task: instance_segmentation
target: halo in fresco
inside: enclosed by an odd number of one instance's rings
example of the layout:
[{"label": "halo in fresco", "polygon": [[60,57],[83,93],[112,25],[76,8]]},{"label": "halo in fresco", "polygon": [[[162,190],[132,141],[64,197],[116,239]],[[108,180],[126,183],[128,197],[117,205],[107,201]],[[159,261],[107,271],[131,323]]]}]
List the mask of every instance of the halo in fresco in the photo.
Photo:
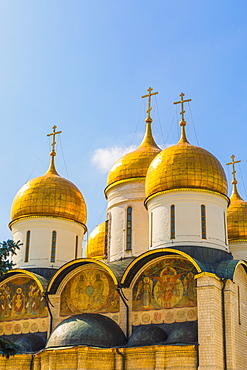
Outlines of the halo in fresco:
[{"label": "halo in fresco", "polygon": [[115,312],[119,311],[119,297],[111,277],[103,271],[99,269],[85,269],[74,276],[65,287],[61,295],[61,307],[60,311],[61,315],[77,314],[84,312]]},{"label": "halo in fresco", "polygon": [[148,310],[166,308],[196,306],[196,288],[194,276],[197,272],[193,265],[187,260],[180,257],[179,258],[173,257],[166,257],[165,259],[157,261],[152,264],[141,274],[136,283],[133,290],[133,310]]},{"label": "halo in fresco", "polygon": [[19,277],[11,280],[5,283],[0,286],[0,320],[24,319],[27,318],[43,317],[47,316],[47,309],[45,300],[36,282],[32,279],[28,277]]}]

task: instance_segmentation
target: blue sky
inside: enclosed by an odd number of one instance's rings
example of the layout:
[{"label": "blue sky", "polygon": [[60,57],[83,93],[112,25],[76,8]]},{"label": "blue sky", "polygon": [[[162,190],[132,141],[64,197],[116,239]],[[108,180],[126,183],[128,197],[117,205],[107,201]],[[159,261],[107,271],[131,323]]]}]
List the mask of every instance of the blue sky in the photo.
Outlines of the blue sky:
[{"label": "blue sky", "polygon": [[43,174],[48,167],[50,149],[47,136],[54,124],[63,132],[57,146],[56,167],[61,176],[67,177],[80,188],[85,198],[88,210],[88,228],[90,232],[99,222],[103,222],[106,204],[103,192],[110,163],[109,158],[115,160],[132,145],[137,146],[141,141],[145,127],[145,108],[142,96],[150,85],[159,93],[153,101],[153,132],[157,143],[162,146],[176,143],[178,139],[179,108],[173,105],[182,91],[193,101],[186,108],[187,132],[189,141],[210,151],[220,160],[230,179],[230,171],[225,165],[233,154],[242,161],[237,167],[238,188],[243,198],[247,200],[246,114],[247,87],[247,1],[209,0],[180,0],[176,1],[118,0],[41,0],[1,0],[0,5],[0,76],[1,194],[0,221],[1,241],[12,237],[7,225],[12,201],[19,188],[29,179]]}]

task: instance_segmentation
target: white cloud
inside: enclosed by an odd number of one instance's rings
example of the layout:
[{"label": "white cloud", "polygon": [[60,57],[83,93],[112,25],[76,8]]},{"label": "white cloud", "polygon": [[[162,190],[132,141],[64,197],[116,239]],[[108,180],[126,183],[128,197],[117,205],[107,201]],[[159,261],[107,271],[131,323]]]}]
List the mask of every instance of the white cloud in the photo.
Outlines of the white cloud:
[{"label": "white cloud", "polygon": [[97,167],[96,168],[102,172],[106,173],[109,171],[116,161],[129,152],[133,151],[136,147],[132,146],[127,148],[128,147],[124,147],[112,146],[114,147],[103,148],[99,148],[94,151],[91,159],[93,164]]}]

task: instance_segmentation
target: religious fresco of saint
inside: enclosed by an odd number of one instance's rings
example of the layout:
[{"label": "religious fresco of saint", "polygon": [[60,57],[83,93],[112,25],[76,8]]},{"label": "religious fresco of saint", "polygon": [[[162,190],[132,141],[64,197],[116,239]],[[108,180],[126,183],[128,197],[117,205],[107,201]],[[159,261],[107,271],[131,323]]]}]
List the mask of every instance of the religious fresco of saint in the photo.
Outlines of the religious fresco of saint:
[{"label": "religious fresco of saint", "polygon": [[99,269],[84,269],[84,270],[76,274],[67,284],[62,292],[61,297],[60,315],[66,315],[77,314],[85,312],[91,313],[96,312],[119,312],[119,297],[112,279],[107,273]]},{"label": "religious fresco of saint", "polygon": [[0,286],[0,321],[7,320],[25,319],[29,318],[42,317],[46,317],[48,313],[45,300],[36,282],[32,279],[28,277],[17,277],[5,283]]},{"label": "religious fresco of saint", "polygon": [[140,276],[135,284],[133,291],[133,310],[139,311],[140,310],[149,310],[165,308],[186,307],[196,306],[196,288],[194,276],[197,272],[193,265],[186,259],[174,257],[170,258],[166,258],[150,265]]}]

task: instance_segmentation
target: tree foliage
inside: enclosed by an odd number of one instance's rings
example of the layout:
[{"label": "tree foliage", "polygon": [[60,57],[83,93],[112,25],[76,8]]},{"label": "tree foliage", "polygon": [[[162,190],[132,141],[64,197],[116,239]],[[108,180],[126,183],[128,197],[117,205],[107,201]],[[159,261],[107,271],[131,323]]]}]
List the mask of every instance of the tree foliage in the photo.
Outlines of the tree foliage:
[{"label": "tree foliage", "polygon": [[17,353],[22,351],[20,346],[19,345],[2,338],[0,338],[0,353],[1,353],[3,357],[10,358],[8,357],[13,356]]},{"label": "tree foliage", "polygon": [[21,244],[20,241],[16,242],[15,242],[12,240],[8,240],[0,243],[0,277],[10,270],[11,269],[12,269],[15,264],[12,262],[11,257],[12,255],[16,255],[16,250],[19,249]]}]

